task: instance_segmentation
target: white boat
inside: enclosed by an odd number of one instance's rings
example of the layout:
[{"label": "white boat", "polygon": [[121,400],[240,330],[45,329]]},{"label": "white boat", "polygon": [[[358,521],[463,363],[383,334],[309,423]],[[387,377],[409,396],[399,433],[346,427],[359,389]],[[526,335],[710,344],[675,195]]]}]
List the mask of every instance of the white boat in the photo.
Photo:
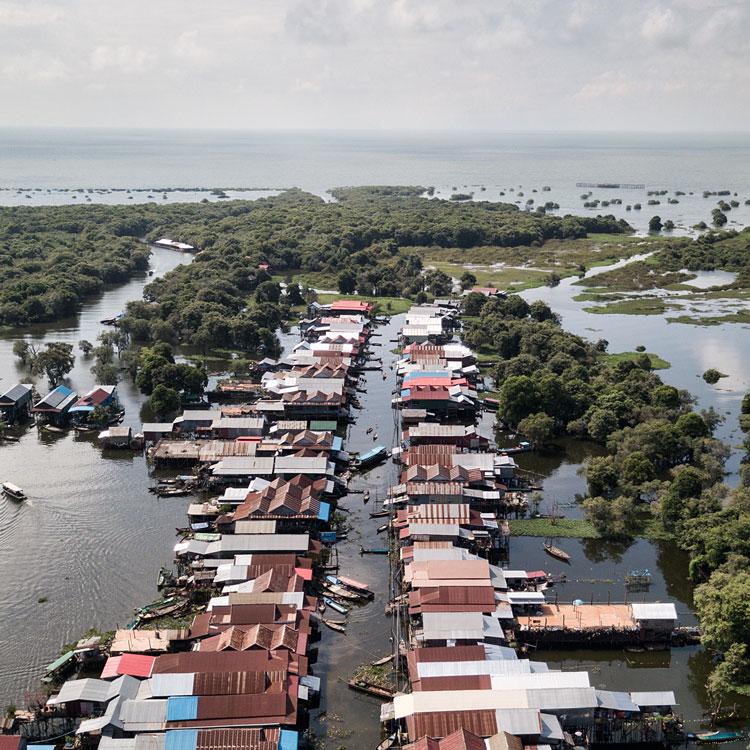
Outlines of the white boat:
[{"label": "white boat", "polygon": [[1,484],[2,493],[14,500],[22,500],[26,499],[26,495],[21,488],[9,482],[5,482]]}]

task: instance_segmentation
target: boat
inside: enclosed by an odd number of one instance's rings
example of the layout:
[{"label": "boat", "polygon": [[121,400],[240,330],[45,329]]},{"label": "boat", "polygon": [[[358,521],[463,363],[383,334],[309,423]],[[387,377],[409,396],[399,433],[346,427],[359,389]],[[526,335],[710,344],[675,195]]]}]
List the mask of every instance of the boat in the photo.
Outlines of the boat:
[{"label": "boat", "polygon": [[47,431],[57,433],[64,433],[66,429],[53,425],[46,424],[42,426],[42,428]]},{"label": "boat", "polygon": [[[361,471],[366,468],[374,466],[386,460],[388,456],[387,450],[385,446],[380,445],[374,447],[369,451],[359,456],[355,462],[355,468]],[[377,435],[373,438],[377,441]]]},{"label": "boat", "polygon": [[2,493],[11,499],[21,501],[26,499],[26,495],[21,488],[9,482],[5,482],[1,484],[2,489]]},{"label": "boat", "polygon": [[171,487],[169,488],[157,488],[156,494],[160,497],[165,497],[184,496],[190,494],[190,490],[186,488]]},{"label": "boat", "polygon": [[368,427],[366,430],[366,434],[370,434],[372,433],[374,428],[372,427]]},{"label": "boat", "polygon": [[395,691],[384,688],[364,680],[358,680],[353,678],[347,683],[350,688],[362,692],[384,699],[389,700],[395,696]]},{"label": "boat", "polygon": [[636,569],[628,571],[625,577],[625,581],[627,585],[649,585],[652,581],[652,575],[648,569]]},{"label": "boat", "polygon": [[385,510],[370,512],[369,515],[370,518],[374,518],[385,517],[389,516],[390,512],[391,511],[383,509]]},{"label": "boat", "polygon": [[688,735],[688,739],[695,739],[699,744],[718,743],[722,743],[736,741],[745,739],[745,734],[739,731],[725,730],[718,730],[711,732],[702,732],[692,735]]},{"label": "boat", "polygon": [[348,614],[349,610],[346,606],[336,601],[330,597],[324,596],[323,600],[326,606],[342,614]]},{"label": "boat", "polygon": [[549,543],[544,543],[543,547],[546,553],[556,558],[565,562],[569,562],[571,558],[570,554],[559,548]]},{"label": "boat", "polygon": [[334,597],[338,597],[347,600],[356,600],[361,598],[359,594],[343,587],[337,584],[329,584],[324,587],[325,591]]},{"label": "boat", "polygon": [[396,732],[392,734],[383,739],[380,744],[376,748],[376,750],[390,750],[396,742],[397,736]]},{"label": "boat", "polygon": [[329,628],[337,632],[346,633],[346,623],[339,621],[331,620],[327,618],[321,618],[321,621]]},{"label": "boat", "polygon": [[389,524],[387,523],[380,526],[376,529],[376,533],[380,534],[381,533],[387,531]]},{"label": "boat", "polygon": [[389,548],[385,547],[379,548],[365,548],[362,546],[360,546],[360,555],[369,554],[385,555],[389,554]]},{"label": "boat", "polygon": [[386,664],[392,661],[393,655],[391,654],[371,662],[370,665],[373,666],[381,666]]},{"label": "boat", "polygon": [[326,580],[330,583],[346,589],[352,592],[358,597],[373,597],[373,593],[366,584],[344,576],[327,575]]}]

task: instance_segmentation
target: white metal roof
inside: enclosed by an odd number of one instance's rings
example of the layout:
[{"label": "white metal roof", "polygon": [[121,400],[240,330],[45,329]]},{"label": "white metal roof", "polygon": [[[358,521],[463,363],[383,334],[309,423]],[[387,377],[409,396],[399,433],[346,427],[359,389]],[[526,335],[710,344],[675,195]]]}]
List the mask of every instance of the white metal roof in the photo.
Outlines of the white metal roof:
[{"label": "white metal roof", "polygon": [[596,688],[596,696],[599,707],[610,710],[638,712],[639,708],[631,698],[627,692],[601,690]]},{"label": "white metal roof", "polygon": [[[492,690],[530,689],[528,690],[551,689],[586,688],[590,687],[589,676],[586,671],[568,672],[561,672],[550,671],[538,673],[495,673],[491,675]],[[514,664],[518,662],[498,662],[502,664]],[[523,663],[520,659],[518,663]]]},{"label": "white metal roof", "polygon": [[57,696],[53,696],[48,702],[51,706],[76,701],[81,701],[105,703],[118,695],[122,684],[122,677],[112,682],[94,678],[67,680],[62,686]]},{"label": "white metal roof", "polygon": [[673,691],[639,691],[630,693],[631,700],[640,707],[661,706],[674,706],[678,705]]},{"label": "white metal roof", "polygon": [[164,699],[142,701],[132,700],[125,700],[119,713],[124,731],[157,731],[165,727],[168,701]]},{"label": "white metal roof", "polygon": [[434,612],[424,612],[422,618],[424,639],[435,640],[449,639],[454,640],[469,639],[480,639],[484,636],[482,612],[458,612],[454,613]]},{"label": "white metal roof", "polygon": [[656,602],[652,603],[646,602],[632,602],[631,607],[634,619],[639,620],[677,620],[676,606],[672,603],[664,603]]},{"label": "white metal roof", "polygon": [[235,534],[275,534],[276,530],[276,520],[250,520],[243,520],[235,522]]},{"label": "white metal roof", "polygon": [[158,698],[173,696],[193,695],[194,673],[172,673],[170,674],[156,674],[151,677],[151,689],[153,697]]},{"label": "white metal roof", "polygon": [[597,708],[596,690],[592,687],[575,687],[573,688],[550,688],[530,689],[526,691],[528,705],[543,710],[568,710],[590,708]]},{"label": "white metal roof", "polygon": [[526,659],[508,660],[487,660],[430,662],[418,662],[417,667],[417,673],[420,678],[452,676],[497,675],[513,675],[513,679],[522,674],[527,674],[531,672],[530,662]]},{"label": "white metal roof", "polygon": [[542,723],[540,713],[537,709],[530,709],[497,709],[495,713],[498,731],[503,731],[516,736],[523,735],[536,735],[541,733],[542,729]]}]

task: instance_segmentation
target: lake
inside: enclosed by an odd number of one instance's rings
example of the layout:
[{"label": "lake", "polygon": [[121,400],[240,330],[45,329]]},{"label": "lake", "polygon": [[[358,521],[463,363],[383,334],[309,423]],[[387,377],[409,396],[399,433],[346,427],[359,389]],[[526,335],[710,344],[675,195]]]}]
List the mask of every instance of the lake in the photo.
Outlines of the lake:
[{"label": "lake", "polygon": [[[130,189],[144,192],[91,193],[91,201],[108,203],[197,201],[216,197],[189,188],[227,188],[229,197],[260,197],[272,190],[296,186],[324,197],[333,186],[383,184],[435,186],[437,197],[448,198],[454,192],[473,193],[475,199],[509,201],[523,207],[532,198],[535,206],[550,200],[560,205],[559,213],[613,213],[644,233],[653,214],[675,221],[677,233],[686,233],[700,220],[708,221],[718,197],[703,198],[703,191],[731,190],[741,205],[729,213],[730,227],[750,224],[750,172],[750,137],[746,134],[679,134],[455,132],[296,132],[33,129],[0,129],[0,205],[34,205],[86,202],[86,194],[58,191]],[[639,190],[593,189],[589,200],[620,198],[623,204],[586,210],[580,197],[590,189],[576,187],[577,182],[642,183],[645,187]],[[669,190],[668,196],[648,196],[648,190]],[[626,211],[627,204],[642,203],[641,211]],[[253,193],[237,192],[230,188],[251,188]],[[661,201],[658,206],[647,206],[648,199]],[[687,193],[675,198],[674,190]],[[680,202],[668,205],[667,197]]]}]

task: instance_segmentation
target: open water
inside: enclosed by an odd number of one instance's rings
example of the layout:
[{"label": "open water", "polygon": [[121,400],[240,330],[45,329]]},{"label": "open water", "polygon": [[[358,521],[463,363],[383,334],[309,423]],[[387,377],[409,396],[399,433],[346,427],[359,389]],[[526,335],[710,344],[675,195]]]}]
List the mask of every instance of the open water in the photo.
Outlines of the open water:
[{"label": "open water", "polygon": [[[746,136],[484,135],[263,134],[162,132],[0,131],[0,188],[0,204],[84,203],[87,193],[70,193],[75,188],[102,189],[90,195],[92,202],[163,201],[214,199],[203,192],[162,188],[256,188],[249,192],[230,191],[238,197],[256,197],[293,184],[324,196],[331,186],[350,184],[434,184],[442,197],[471,188],[477,197],[495,199],[510,187],[560,203],[563,211],[582,212],[576,181],[644,182],[648,189],[692,190],[696,194],[658,212],[686,226],[708,217],[715,199],[702,199],[703,189],[736,191],[741,204],[750,196],[750,141]],[[175,527],[183,525],[188,499],[158,500],[148,493],[149,473],[143,455],[103,453],[93,438],[39,433],[31,427],[18,444],[0,446],[0,476],[23,486],[31,500],[20,506],[0,499],[0,705],[22,701],[23,691],[35,685],[42,667],[89,626],[107,629],[127,623],[134,608],[154,599],[157,568],[170,562]],[[557,288],[529,290],[524,296],[545,299],[563,318],[564,326],[592,339],[608,338],[612,352],[642,345],[673,363],[661,377],[696,394],[701,407],[713,406],[728,416],[719,436],[735,444],[738,401],[749,386],[748,328],[736,325],[703,328],[671,324],[658,317],[591,315],[571,298],[580,290],[565,279]],[[378,737],[378,701],[352,693],[344,683],[356,665],[388,652],[391,630],[383,611],[387,590],[387,560],[356,555],[361,541],[377,544],[377,519],[371,520],[359,494],[341,503],[350,509],[352,532],[341,550],[346,572],[375,586],[376,601],[354,614],[346,637],[325,630],[315,670],[327,676],[318,727],[327,727],[331,748],[353,737],[374,745]],[[560,600],[623,598],[623,574],[630,568],[650,568],[656,576],[650,597],[675,601],[685,625],[694,622],[686,559],[671,546],[638,541],[626,548],[565,539],[560,544],[574,556],[567,583],[559,588]],[[674,689],[693,730],[706,706],[702,685],[709,666],[701,649],[691,648],[660,654],[568,652],[539,655],[567,669],[591,667],[593,684],[614,689]],[[12,341],[20,335],[37,340],[95,341],[101,319],[120,312],[128,300],[139,298],[148,277],[142,276],[93,300],[71,321],[0,335],[0,383],[26,379],[12,358]],[[555,455],[520,457],[524,467],[541,475],[547,503],[566,506],[585,485],[578,471],[590,448],[574,442]],[[348,447],[357,450],[373,445],[365,427],[373,426],[386,446],[395,441],[389,402],[394,379],[368,372],[364,409],[349,434]],[[562,570],[562,565],[542,555],[540,539],[512,539],[510,566]],[[381,496],[397,475],[390,462],[352,485]],[[118,386],[128,424],[139,425],[143,399],[126,380]],[[156,277],[190,257],[158,249],[150,261]],[[82,393],[93,384],[88,362],[79,357],[69,382]],[[711,365],[730,376],[709,387],[698,376]],[[388,342],[399,326],[396,318],[379,340],[386,365],[392,358]],[[745,224],[750,215],[743,205],[731,218]],[[627,201],[646,200],[645,191],[635,192]],[[736,473],[739,453],[735,452],[728,468]],[[145,189],[141,192],[111,192],[111,188]],[[551,192],[531,193],[545,185]]]},{"label": "open water", "polygon": [[[750,222],[750,171],[750,134],[485,133],[433,132],[424,133],[326,132],[147,131],[36,129],[0,129],[0,205],[20,204],[31,205],[86,202],[87,195],[70,190],[136,190],[141,192],[94,192],[87,196],[94,202],[120,203],[153,201],[158,203],[217,198],[189,188],[250,188],[255,198],[270,190],[296,186],[324,197],[333,186],[385,184],[434,186],[438,197],[447,198],[454,192],[473,193],[475,199],[504,200],[523,206],[533,197],[536,205],[552,200],[560,205],[559,213],[612,213],[644,232],[652,215],[673,219],[680,234],[701,220],[709,221],[717,197],[702,198],[703,191],[731,190],[741,205],[729,213],[730,225],[741,226]],[[590,191],[576,186],[577,182],[645,184],[644,190],[593,189],[591,199],[622,198],[622,205],[585,210],[581,195]],[[668,190],[670,195],[654,197],[661,205],[647,207],[647,190]],[[677,204],[666,204],[675,191],[685,192]],[[626,211],[626,205],[641,202],[642,211]],[[247,193],[228,190],[230,197],[247,197]]]}]

